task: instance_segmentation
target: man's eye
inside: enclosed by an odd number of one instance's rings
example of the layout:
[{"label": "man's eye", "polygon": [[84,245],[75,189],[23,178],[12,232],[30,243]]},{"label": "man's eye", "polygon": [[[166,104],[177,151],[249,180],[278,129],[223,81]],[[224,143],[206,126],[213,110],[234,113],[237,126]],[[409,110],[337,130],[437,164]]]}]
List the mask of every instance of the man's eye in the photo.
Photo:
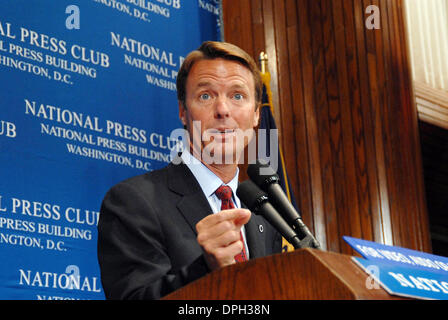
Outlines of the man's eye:
[{"label": "man's eye", "polygon": [[200,95],[200,99],[203,100],[208,100],[210,99],[210,95],[208,93],[204,93]]},{"label": "man's eye", "polygon": [[234,94],[234,99],[237,100],[242,100],[244,96],[242,94],[238,93]]}]

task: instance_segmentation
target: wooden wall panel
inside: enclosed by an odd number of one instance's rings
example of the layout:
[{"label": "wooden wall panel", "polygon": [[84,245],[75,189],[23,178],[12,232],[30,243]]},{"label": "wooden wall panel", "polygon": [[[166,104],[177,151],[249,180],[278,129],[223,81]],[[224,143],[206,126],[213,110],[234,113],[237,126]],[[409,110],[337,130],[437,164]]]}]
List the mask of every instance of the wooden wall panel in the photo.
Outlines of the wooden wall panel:
[{"label": "wooden wall panel", "polygon": [[[352,252],[341,238],[345,235],[427,251],[431,250],[425,201],[416,109],[413,100],[413,91],[410,76],[402,0],[223,0],[224,39],[243,48],[257,60],[261,51],[268,52],[275,116],[280,133],[287,168],[295,195],[305,222],[327,250],[346,253]],[[380,30],[368,30],[365,25],[367,6],[374,4],[380,8]]]}]

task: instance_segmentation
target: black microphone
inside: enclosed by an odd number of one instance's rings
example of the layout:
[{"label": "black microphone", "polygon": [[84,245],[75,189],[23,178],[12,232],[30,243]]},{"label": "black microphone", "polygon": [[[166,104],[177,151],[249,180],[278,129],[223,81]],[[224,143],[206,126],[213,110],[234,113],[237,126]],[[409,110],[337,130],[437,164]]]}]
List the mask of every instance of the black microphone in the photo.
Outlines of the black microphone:
[{"label": "black microphone", "polygon": [[294,228],[302,242],[308,242],[309,247],[320,249],[320,244],[314,237],[302,220],[300,215],[291,203],[279,184],[279,178],[275,171],[267,164],[263,164],[259,160],[254,164],[249,164],[247,171],[248,175],[252,181],[268,194],[269,200],[282,216]]},{"label": "black microphone", "polygon": [[295,232],[285,221],[281,216],[268,201],[267,195],[256,185],[251,180],[247,180],[240,183],[237,190],[237,195],[240,199],[250,210],[256,214],[262,215],[287,241],[293,245],[295,249],[303,247],[298,236]]}]

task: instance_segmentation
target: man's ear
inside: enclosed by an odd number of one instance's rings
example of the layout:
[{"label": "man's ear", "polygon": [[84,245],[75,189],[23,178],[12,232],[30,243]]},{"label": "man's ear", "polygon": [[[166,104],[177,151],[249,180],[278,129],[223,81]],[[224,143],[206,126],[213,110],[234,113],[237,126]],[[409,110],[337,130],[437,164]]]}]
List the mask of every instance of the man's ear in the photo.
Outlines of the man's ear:
[{"label": "man's ear", "polygon": [[187,123],[187,120],[186,115],[187,111],[185,107],[183,102],[182,101],[178,101],[179,113],[179,118],[184,126],[185,127]]},{"label": "man's ear", "polygon": [[257,107],[256,105],[254,120],[253,127],[257,127],[259,125],[260,115],[261,103],[257,103]]}]

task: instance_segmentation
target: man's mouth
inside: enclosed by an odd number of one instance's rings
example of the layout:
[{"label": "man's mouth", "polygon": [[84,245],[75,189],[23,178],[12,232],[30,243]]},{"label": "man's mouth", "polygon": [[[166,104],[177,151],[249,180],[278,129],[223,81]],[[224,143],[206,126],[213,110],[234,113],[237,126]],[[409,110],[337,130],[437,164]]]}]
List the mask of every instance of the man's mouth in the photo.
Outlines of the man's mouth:
[{"label": "man's mouth", "polygon": [[228,128],[216,128],[218,129],[213,129],[209,131],[210,136],[212,137],[216,140],[217,139],[222,141],[233,137],[235,135],[236,131],[236,129]]},{"label": "man's mouth", "polygon": [[206,130],[211,134],[224,134],[233,133],[237,130],[234,128],[215,128],[211,129]]},{"label": "man's mouth", "polygon": [[218,129],[217,131],[222,134],[232,133],[236,131],[233,129]]}]

